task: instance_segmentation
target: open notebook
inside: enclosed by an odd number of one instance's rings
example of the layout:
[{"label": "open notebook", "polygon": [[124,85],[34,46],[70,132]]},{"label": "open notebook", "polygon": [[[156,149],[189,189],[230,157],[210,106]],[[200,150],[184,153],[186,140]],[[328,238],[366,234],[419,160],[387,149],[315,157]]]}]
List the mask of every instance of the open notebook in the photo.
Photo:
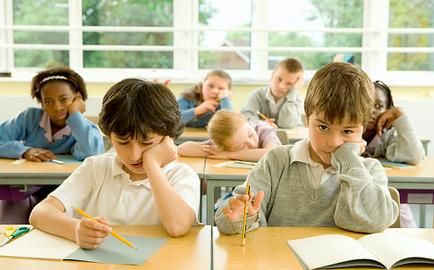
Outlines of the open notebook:
[{"label": "open notebook", "polygon": [[357,240],[347,236],[331,234],[293,240],[288,240],[288,244],[308,269],[316,269],[364,266],[368,266],[389,269],[393,267],[415,263],[419,263],[434,264],[434,244],[426,240],[417,238],[394,232],[386,232],[371,234],[363,237]]},{"label": "open notebook", "polygon": [[73,260],[113,264],[122,264],[141,265],[155,253],[167,242],[168,238],[154,238],[131,236],[123,236],[135,245],[137,249],[130,248],[111,236],[106,239],[101,246],[94,250],[88,250],[82,249],[75,243],[66,239],[43,232],[37,229],[34,229],[28,233],[8,244],[0,248],[0,256],[36,258],[62,260]]}]

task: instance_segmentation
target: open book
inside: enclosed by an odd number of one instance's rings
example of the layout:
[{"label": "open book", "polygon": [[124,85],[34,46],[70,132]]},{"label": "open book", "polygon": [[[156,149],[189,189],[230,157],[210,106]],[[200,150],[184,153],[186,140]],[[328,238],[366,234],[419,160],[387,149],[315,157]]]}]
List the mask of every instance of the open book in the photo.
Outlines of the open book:
[{"label": "open book", "polygon": [[357,240],[347,236],[332,234],[293,240],[288,240],[288,244],[308,269],[316,269],[364,266],[376,267],[388,269],[399,266],[414,263],[419,263],[434,264],[434,244],[426,240],[409,236],[395,232],[386,232],[367,235]]},{"label": "open book", "polygon": [[88,250],[82,249],[75,243],[69,240],[43,232],[37,229],[33,229],[32,231],[0,248],[0,256],[34,258],[64,260],[72,260],[94,262],[113,264],[122,264],[141,265],[155,253],[167,242],[168,238],[153,238],[133,236],[124,236],[129,240],[134,243],[137,249],[130,248],[111,236],[106,239],[101,246],[94,250]]}]

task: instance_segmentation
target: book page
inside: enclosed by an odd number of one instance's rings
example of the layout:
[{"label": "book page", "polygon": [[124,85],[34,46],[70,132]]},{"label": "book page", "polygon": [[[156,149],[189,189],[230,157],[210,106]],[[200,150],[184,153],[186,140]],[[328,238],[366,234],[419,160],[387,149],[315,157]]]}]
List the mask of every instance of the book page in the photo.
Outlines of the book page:
[{"label": "book page", "polygon": [[[294,251],[297,255],[309,269],[313,269],[322,268],[344,262],[349,262],[344,265],[349,266],[364,265],[381,266],[381,264],[374,262],[378,259],[366,249],[356,240],[346,236],[329,234],[331,235],[325,235],[293,240],[288,240],[288,244]],[[354,260],[354,264],[350,262]]]},{"label": "book page", "polygon": [[[383,264],[389,268],[393,266],[404,265],[404,264],[422,262],[434,264],[434,246],[431,242],[395,232],[386,232],[384,233],[378,233],[365,236],[359,239],[360,243],[373,254],[375,254]],[[402,259],[414,258],[411,260],[407,260],[399,263]]]},{"label": "book page", "polygon": [[80,247],[77,244],[69,240],[43,232],[37,229],[33,229],[28,233],[22,236],[0,248],[0,256],[21,257],[33,258],[52,259],[62,260],[62,259]]}]

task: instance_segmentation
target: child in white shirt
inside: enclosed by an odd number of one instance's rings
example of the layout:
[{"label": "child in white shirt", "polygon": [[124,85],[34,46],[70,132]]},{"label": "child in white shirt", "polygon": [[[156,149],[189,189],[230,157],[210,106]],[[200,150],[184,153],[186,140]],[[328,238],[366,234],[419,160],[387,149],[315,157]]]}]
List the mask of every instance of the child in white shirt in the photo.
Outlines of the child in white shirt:
[{"label": "child in white shirt", "polygon": [[[186,234],[197,220],[200,192],[200,182],[196,173],[187,165],[174,162],[177,156],[173,139],[182,133],[182,125],[176,99],[170,90],[163,85],[139,79],[126,79],[110,87],[103,100],[102,110],[99,116],[99,125],[103,133],[109,137],[115,152],[89,158],[57,189],[35,207],[30,216],[30,223],[36,228],[77,242],[82,248],[93,249],[99,246],[112,230],[110,224],[147,225],[161,224],[170,236],[177,237]],[[93,216],[98,217],[96,221],[87,218],[81,219],[75,212],[75,208],[81,208]]]}]

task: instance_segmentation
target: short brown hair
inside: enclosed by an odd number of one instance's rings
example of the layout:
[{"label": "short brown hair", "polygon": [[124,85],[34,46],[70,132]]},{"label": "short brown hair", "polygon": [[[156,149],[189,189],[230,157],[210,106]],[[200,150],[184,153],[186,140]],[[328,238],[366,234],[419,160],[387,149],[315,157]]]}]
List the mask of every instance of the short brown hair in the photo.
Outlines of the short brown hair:
[{"label": "short brown hair", "polygon": [[49,83],[54,81],[59,82],[64,82],[70,85],[74,93],[80,93],[83,100],[87,100],[87,92],[85,83],[82,77],[77,73],[71,69],[67,67],[55,67],[40,72],[32,78],[31,87],[31,94],[32,98],[36,98],[37,102],[41,103],[41,88],[45,85]]},{"label": "short brown hair", "polygon": [[325,118],[328,122],[341,124],[345,121],[349,120],[352,124],[362,124],[365,126],[369,122],[374,106],[375,89],[373,84],[368,75],[362,70],[356,66],[351,64],[339,62],[335,62],[327,65],[318,70],[312,79],[307,89],[304,106],[307,119],[311,114],[323,112]]},{"label": "short brown hair", "polygon": [[220,148],[224,151],[228,151],[230,149],[230,145],[227,144],[227,140],[236,132],[241,125],[241,123],[247,121],[243,115],[239,113],[225,110],[221,110],[216,112],[210,120],[208,124],[207,128],[210,138],[216,146]]},{"label": "short brown hair", "polygon": [[301,62],[295,58],[287,58],[282,60],[277,64],[275,69],[280,68],[278,67],[283,67],[286,71],[290,73],[294,73],[303,72],[303,66]]},{"label": "short brown hair", "polygon": [[101,130],[105,135],[109,136],[113,133],[122,138],[134,137],[146,140],[150,132],[169,137],[174,138],[178,137],[183,131],[183,125],[180,119],[180,111],[174,95],[165,85],[142,79],[129,78],[121,81],[112,86],[104,96],[102,104],[102,109],[99,115],[99,126]]}]

